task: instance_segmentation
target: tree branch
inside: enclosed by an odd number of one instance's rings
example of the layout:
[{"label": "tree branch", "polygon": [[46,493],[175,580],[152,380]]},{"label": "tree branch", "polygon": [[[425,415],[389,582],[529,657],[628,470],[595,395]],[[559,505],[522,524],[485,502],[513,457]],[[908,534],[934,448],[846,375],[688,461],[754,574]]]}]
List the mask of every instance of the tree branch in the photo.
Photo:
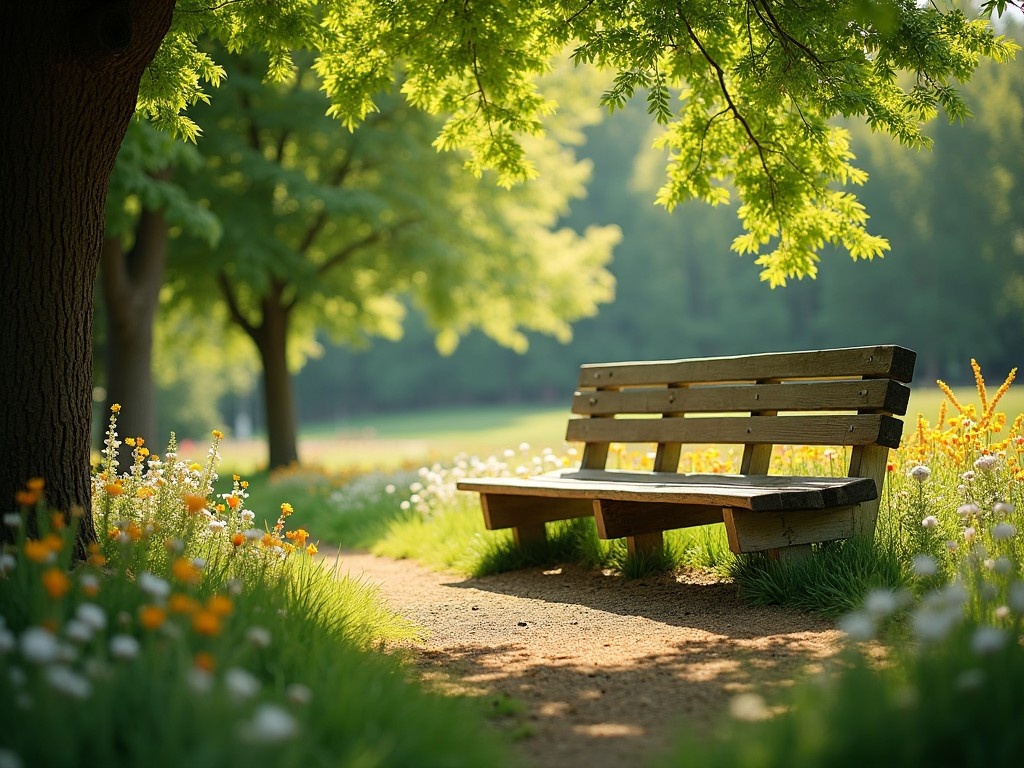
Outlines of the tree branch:
[{"label": "tree branch", "polygon": [[235,292],[231,285],[228,275],[223,270],[219,270],[217,277],[218,283],[228,308],[231,319],[239,325],[250,337],[254,342],[258,342],[257,336],[260,330],[250,322],[241,311]]}]

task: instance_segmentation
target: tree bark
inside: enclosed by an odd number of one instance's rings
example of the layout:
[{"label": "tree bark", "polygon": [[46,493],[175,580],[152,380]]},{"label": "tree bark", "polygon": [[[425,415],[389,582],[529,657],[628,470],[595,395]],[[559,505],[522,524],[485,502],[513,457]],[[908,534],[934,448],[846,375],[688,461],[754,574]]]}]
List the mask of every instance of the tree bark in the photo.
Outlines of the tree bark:
[{"label": "tree bark", "polygon": [[292,381],[287,365],[287,340],[289,313],[276,299],[272,290],[270,295],[263,300],[262,323],[256,331],[254,338],[261,358],[264,380],[264,393],[269,455],[269,470],[277,469],[298,463],[296,412],[294,401]]},{"label": "tree bark", "polygon": [[168,226],[162,211],[143,210],[136,227],[134,246],[126,253],[121,238],[107,238],[104,243],[100,270],[102,290],[107,319],[107,332],[105,361],[108,414],[110,405],[117,403],[122,406],[118,419],[119,433],[124,436],[142,437],[153,452],[162,453],[163,445],[156,442],[156,412],[155,389],[152,370],[153,330],[165,268],[168,236]]},{"label": "tree bark", "polygon": [[[0,256],[4,265],[0,328],[0,511],[14,509],[14,495],[30,477],[44,477],[48,502],[64,512],[90,508],[90,459],[93,293],[104,233],[104,208],[107,184],[121,142],[134,110],[141,77],[169,28],[174,0],[128,0],[101,2],[38,1],[3,3],[0,12],[0,46],[6,60],[0,103],[0,194],[5,209],[0,229]],[[79,545],[96,536],[88,513],[83,518]]]}]

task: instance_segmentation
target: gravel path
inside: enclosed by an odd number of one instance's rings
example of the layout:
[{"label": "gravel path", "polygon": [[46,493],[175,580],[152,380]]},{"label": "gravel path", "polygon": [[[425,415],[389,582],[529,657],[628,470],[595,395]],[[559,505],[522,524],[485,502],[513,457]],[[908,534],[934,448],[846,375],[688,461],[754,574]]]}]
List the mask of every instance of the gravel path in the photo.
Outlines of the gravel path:
[{"label": "gravel path", "polygon": [[660,575],[633,581],[573,566],[528,569],[476,579],[432,571],[412,561],[396,561],[361,553],[343,552],[339,571],[377,586],[391,608],[424,628],[427,638],[410,649],[424,678],[449,690],[521,701],[524,710],[504,720],[517,735],[526,765],[536,768],[617,768],[640,765],[666,747],[680,726],[704,732],[728,711],[739,693],[757,693],[770,705],[794,678],[812,672],[839,649],[841,633],[823,619],[782,609],[749,607],[740,602],[734,585],[708,577]]}]

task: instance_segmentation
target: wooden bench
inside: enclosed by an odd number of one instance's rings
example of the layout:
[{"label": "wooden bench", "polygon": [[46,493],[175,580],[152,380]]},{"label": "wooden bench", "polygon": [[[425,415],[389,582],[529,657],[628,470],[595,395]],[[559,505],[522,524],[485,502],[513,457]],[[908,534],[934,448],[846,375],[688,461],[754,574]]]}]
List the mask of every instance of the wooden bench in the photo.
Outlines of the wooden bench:
[{"label": "wooden bench", "polygon": [[[544,539],[546,522],[594,515],[601,539],[625,537],[630,554],[660,552],[664,530],[724,522],[732,552],[773,551],[777,556],[805,555],[814,543],[873,534],[890,449],[899,446],[907,406],[916,353],[901,346],[881,346],[664,361],[584,364],[580,371],[565,440],[584,444],[580,468],[531,477],[474,478],[459,481],[457,488],[479,493],[487,529],[512,528],[518,546]],[[850,457],[843,478],[767,475],[774,445],[843,447]],[[744,445],[739,474],[679,474],[683,445]],[[635,472],[607,468],[610,444],[657,444],[652,472]]]}]

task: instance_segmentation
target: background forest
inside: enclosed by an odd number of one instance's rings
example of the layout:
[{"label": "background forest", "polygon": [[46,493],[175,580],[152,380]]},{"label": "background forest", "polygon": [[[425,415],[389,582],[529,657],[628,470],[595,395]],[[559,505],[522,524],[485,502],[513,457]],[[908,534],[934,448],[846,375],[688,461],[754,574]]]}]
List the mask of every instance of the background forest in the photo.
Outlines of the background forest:
[{"label": "background forest", "polygon": [[[961,383],[972,356],[990,371],[1020,366],[1024,337],[1024,226],[1017,203],[1024,185],[1024,60],[1002,65],[985,63],[962,91],[975,116],[962,125],[935,120],[928,129],[935,142],[931,152],[906,149],[860,125],[849,125],[857,162],[871,177],[858,194],[871,216],[871,231],[887,238],[892,248],[884,258],[855,262],[839,252],[823,251],[818,276],[775,289],[760,281],[752,258],[737,256],[729,246],[740,230],[733,207],[690,202],[668,213],[653,202],[662,180],[665,156],[650,147],[655,134],[641,98],[612,116],[580,118],[572,128],[585,127],[586,142],[575,149],[577,157],[593,166],[585,195],[564,209],[559,225],[583,233],[590,227],[617,226],[622,232],[609,267],[616,281],[614,301],[600,303],[597,314],[574,322],[571,339],[527,333],[528,345],[500,346],[481,331],[468,332],[449,355],[439,353],[435,332],[415,305],[409,307],[400,340],[395,327],[345,334],[340,343],[309,322],[295,332],[298,351],[290,356],[298,422],[305,425],[374,412],[421,409],[452,404],[515,402],[564,404],[575,379],[575,366],[584,361],[667,358],[894,342],[918,351],[918,381]],[[227,320],[228,310],[215,294],[192,306],[176,302],[166,287],[156,328],[154,368],[158,392],[158,433],[205,434],[212,423],[263,429],[258,357]],[[172,239],[167,260],[172,276],[177,251],[188,250]],[[98,360],[103,358],[104,321],[98,321]],[[511,256],[497,237],[495,260]],[[186,378],[178,362],[186,353],[190,361]],[[98,393],[105,384],[101,362],[97,376]],[[1024,37],[1018,27],[1008,30],[1018,42]],[[217,200],[219,210],[230,203],[230,197]]]}]

